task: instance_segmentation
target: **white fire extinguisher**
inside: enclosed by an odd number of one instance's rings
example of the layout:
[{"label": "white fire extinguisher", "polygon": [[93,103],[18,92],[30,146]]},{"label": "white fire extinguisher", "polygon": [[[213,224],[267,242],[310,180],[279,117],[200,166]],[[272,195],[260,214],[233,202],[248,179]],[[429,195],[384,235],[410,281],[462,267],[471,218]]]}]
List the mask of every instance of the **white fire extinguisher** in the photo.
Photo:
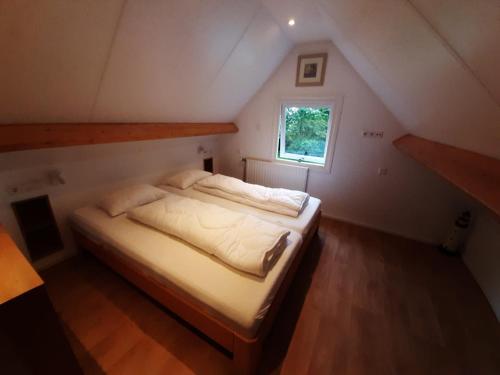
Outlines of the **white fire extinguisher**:
[{"label": "white fire extinguisher", "polygon": [[457,218],[451,231],[444,243],[439,246],[442,251],[448,254],[453,255],[458,254],[462,247],[466,239],[467,234],[471,219],[471,215],[469,211],[465,211]]}]

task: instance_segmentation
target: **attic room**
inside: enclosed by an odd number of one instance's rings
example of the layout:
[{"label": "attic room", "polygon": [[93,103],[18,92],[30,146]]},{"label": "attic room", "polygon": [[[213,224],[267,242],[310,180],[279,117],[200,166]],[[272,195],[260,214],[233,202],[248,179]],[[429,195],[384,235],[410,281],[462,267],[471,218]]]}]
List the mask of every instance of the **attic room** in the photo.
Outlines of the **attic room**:
[{"label": "attic room", "polygon": [[0,374],[500,374],[500,2],[496,0],[149,0],[0,1]]}]

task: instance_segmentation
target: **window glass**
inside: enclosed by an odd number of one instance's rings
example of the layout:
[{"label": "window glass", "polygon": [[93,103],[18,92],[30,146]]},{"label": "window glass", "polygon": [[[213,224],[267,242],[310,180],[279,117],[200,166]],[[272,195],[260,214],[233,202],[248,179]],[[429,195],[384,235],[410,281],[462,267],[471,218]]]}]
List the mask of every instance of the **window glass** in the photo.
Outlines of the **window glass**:
[{"label": "window glass", "polygon": [[327,153],[328,143],[331,124],[332,105],[298,105],[286,104],[282,106],[278,144],[278,153],[277,157],[281,159],[317,164],[324,166]]}]

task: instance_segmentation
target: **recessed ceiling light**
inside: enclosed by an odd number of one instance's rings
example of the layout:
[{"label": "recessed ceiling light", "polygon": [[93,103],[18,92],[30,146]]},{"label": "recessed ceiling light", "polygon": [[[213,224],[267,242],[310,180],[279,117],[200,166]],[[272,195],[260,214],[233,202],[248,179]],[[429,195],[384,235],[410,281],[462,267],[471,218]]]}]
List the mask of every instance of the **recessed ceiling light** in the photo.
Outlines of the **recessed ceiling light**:
[{"label": "recessed ceiling light", "polygon": [[290,26],[294,26],[295,24],[295,20],[292,18],[290,18],[288,22],[289,27]]}]

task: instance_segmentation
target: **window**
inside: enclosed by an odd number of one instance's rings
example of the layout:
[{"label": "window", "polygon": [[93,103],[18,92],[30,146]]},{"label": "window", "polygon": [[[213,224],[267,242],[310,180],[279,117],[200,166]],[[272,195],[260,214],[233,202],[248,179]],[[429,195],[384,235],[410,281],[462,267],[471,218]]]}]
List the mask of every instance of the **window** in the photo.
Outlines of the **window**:
[{"label": "window", "polygon": [[304,101],[300,102],[286,102],[281,105],[281,110],[277,143],[276,158],[283,161],[287,161],[303,163],[313,166],[327,168],[333,145],[331,145],[332,133],[332,122],[334,106],[333,102],[317,101]]}]

